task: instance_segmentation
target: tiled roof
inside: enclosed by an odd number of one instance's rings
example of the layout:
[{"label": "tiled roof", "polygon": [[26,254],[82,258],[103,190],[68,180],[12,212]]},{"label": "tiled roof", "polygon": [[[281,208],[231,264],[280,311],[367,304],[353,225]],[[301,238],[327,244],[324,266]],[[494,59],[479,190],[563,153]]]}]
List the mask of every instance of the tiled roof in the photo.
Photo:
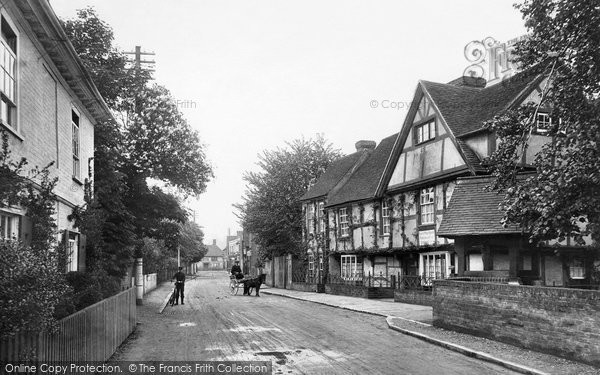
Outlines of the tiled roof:
[{"label": "tiled roof", "polygon": [[223,252],[218,246],[214,245],[210,244],[212,245],[207,245],[208,250],[206,254],[205,253],[205,257],[216,257],[220,256],[220,257],[224,256]]},{"label": "tiled roof", "polygon": [[353,168],[365,151],[359,151],[341,158],[331,164],[323,174],[319,178],[315,184],[299,199],[301,200],[308,200],[320,197],[325,196],[332,190],[349,171]]},{"label": "tiled roof", "polygon": [[424,81],[420,81],[439,109],[446,122],[456,137],[481,129],[484,121],[490,120],[496,115],[500,113],[512,104],[539,76],[531,74],[520,73],[502,82],[485,88],[479,88]]},{"label": "tiled roof", "polygon": [[376,148],[344,185],[328,199],[327,206],[332,206],[344,203],[362,200],[372,198],[376,195],[377,188],[393,146],[398,134],[395,134],[382,140]]},{"label": "tiled roof", "polygon": [[464,154],[468,164],[473,167],[475,172],[485,172],[487,169],[483,166],[481,161],[475,152],[461,139],[456,138],[456,140],[463,153]]},{"label": "tiled roof", "polygon": [[452,237],[471,235],[481,235],[515,233],[521,233],[521,230],[515,226],[504,228],[500,222],[502,218],[503,214],[499,209],[499,205],[503,199],[503,195],[497,193],[492,191],[488,191],[484,188],[491,183],[491,177],[458,179],[447,209],[443,216],[441,224],[437,234],[441,236]]}]

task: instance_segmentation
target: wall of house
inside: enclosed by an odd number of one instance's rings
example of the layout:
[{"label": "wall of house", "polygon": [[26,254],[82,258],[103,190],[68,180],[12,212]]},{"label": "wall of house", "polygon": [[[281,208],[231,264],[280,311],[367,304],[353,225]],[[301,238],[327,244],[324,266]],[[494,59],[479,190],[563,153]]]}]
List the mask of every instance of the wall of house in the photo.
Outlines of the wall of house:
[{"label": "wall of house", "polygon": [[[464,167],[465,163],[456,146],[452,140],[450,134],[433,108],[433,107],[425,97],[421,97],[419,105],[412,123],[410,131],[403,146],[403,150],[399,158],[388,184],[388,188],[392,188],[407,183],[419,180],[438,173],[451,170],[460,167]],[[420,144],[415,144],[415,128],[432,119],[435,121],[435,135],[433,139]]]},{"label": "wall of house", "polygon": [[[351,205],[353,230],[350,238],[340,238],[337,219],[337,209],[329,209],[330,225],[330,247],[333,252],[342,253],[346,252],[350,253],[356,250],[371,250],[392,249],[390,250],[409,249],[428,248],[435,252],[437,246],[452,244],[453,240],[437,236],[437,230],[441,223],[444,211],[450,201],[455,185],[455,181],[434,184],[435,225],[427,227],[427,229],[419,231],[419,224],[418,208],[420,203],[417,191],[397,193],[388,198],[392,201],[393,212],[391,228],[391,236],[381,236],[381,202],[377,201]],[[393,274],[402,273],[403,265],[399,258],[386,266],[387,274]],[[374,266],[371,262],[371,257],[363,256],[363,265],[364,275],[374,271]],[[448,252],[446,263],[447,272],[443,275],[447,276],[454,272],[454,268],[450,271],[451,261],[455,260]],[[331,264],[329,268],[339,274],[339,264]],[[423,270],[422,257],[418,256],[419,269]],[[378,273],[383,269],[378,265]]]},{"label": "wall of house", "polygon": [[52,162],[51,177],[59,177],[54,192],[59,198],[56,217],[59,230],[74,229],[66,217],[72,213],[72,207],[83,204],[83,186],[72,179],[73,168],[71,110],[75,109],[79,114],[81,180],[88,176],[88,159],[93,156],[94,138],[91,117],[77,97],[59,74],[45,52],[34,38],[30,37],[30,31],[23,26],[27,24],[18,12],[11,11],[12,7],[6,7],[1,10],[3,16],[7,18],[17,35],[17,66],[17,133],[10,137],[10,146],[14,157],[25,157],[29,163],[25,170],[35,166],[42,168]]},{"label": "wall of house", "polygon": [[440,280],[434,282],[434,291],[435,303],[433,307],[434,325],[468,332],[519,345],[523,347],[546,352],[600,366],[600,291],[542,287],[521,286]]}]

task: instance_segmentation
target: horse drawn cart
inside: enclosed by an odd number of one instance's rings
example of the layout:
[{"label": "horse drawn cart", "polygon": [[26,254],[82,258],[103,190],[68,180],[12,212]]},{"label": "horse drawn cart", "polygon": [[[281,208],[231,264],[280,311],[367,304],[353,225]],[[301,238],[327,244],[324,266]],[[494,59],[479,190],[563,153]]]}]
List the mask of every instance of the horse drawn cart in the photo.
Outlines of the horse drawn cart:
[{"label": "horse drawn cart", "polygon": [[260,287],[264,281],[266,275],[262,274],[256,277],[249,277],[245,275],[243,279],[236,279],[235,275],[230,275],[230,282],[229,286],[231,295],[237,295],[240,288],[244,289],[243,295],[250,295],[256,289],[256,296],[259,296]]}]

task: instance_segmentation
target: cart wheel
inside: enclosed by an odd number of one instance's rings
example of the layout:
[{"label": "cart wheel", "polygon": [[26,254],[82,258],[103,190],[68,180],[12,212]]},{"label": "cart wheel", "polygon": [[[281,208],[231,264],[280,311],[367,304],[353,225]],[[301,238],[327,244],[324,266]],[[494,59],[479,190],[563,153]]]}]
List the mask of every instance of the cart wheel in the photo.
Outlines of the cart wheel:
[{"label": "cart wheel", "polygon": [[236,282],[232,280],[230,284],[230,291],[231,295],[237,295],[239,288],[239,284]]}]

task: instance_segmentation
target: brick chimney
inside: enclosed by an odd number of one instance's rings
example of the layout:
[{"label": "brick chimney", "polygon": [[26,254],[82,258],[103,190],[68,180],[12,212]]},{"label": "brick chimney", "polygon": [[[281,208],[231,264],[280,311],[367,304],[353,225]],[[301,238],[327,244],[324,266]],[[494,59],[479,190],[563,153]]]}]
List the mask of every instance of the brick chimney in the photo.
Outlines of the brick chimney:
[{"label": "brick chimney", "polygon": [[485,87],[487,83],[486,79],[479,77],[463,76],[447,83],[449,84],[461,87],[466,87],[485,88]]},{"label": "brick chimney", "polygon": [[375,141],[365,140],[359,140],[355,145],[357,151],[361,151],[374,150],[376,146],[376,142]]},{"label": "brick chimney", "polygon": [[213,239],[213,245],[216,246],[216,239]]}]

